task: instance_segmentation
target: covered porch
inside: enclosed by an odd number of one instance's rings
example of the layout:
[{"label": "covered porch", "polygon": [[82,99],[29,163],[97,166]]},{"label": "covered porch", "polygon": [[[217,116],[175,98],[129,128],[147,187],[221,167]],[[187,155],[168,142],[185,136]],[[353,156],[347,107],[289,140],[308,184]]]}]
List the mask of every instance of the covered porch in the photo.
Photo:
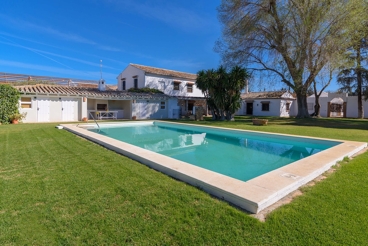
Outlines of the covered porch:
[{"label": "covered porch", "polygon": [[92,115],[94,119],[102,120],[105,119],[129,119],[131,118],[132,106],[132,101],[130,100],[121,100],[115,99],[117,100],[103,99],[93,99],[89,98],[87,102],[87,107],[88,119],[92,119]]},{"label": "covered porch", "polygon": [[180,108],[180,116],[190,116],[195,114],[195,108],[197,107],[201,107],[204,109],[205,115],[208,115],[208,111],[207,102],[205,98],[188,97],[184,98],[185,97],[181,97],[179,98],[178,99],[178,105]]}]

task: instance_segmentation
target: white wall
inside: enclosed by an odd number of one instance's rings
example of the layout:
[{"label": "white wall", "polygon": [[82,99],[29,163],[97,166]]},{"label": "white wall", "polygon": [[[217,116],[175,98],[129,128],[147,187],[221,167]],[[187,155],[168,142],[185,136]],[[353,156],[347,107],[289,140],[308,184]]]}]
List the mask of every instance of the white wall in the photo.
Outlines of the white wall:
[{"label": "white wall", "polygon": [[[134,87],[134,80],[133,76],[138,76],[138,88],[148,87],[158,89],[162,91],[166,94],[172,96],[177,96],[200,97],[204,97],[202,92],[197,88],[195,84],[193,84],[193,92],[187,92],[187,83],[195,83],[195,80],[186,79],[167,76],[151,74],[147,74],[142,70],[135,67],[129,65],[123,72],[119,74],[117,78],[118,90],[122,90],[122,84],[121,79],[124,78],[126,79],[126,91],[130,88]],[[173,81],[180,81],[180,90],[173,90],[174,86]]]},{"label": "white wall", "polygon": [[[292,109],[293,105],[295,101],[296,100],[280,100],[280,116],[283,117],[290,117],[292,112],[293,112]],[[289,103],[290,103],[289,107],[289,111],[286,110],[286,104]]]},{"label": "white wall", "polygon": [[[327,117],[328,104],[332,99],[337,98],[341,98],[347,103],[346,116],[346,117],[351,118],[357,118],[358,116],[358,101],[357,96],[348,96],[347,93],[327,93],[323,96],[325,97],[320,97],[319,101],[321,106],[321,111],[320,113],[322,117]],[[368,118],[368,101],[363,100],[363,104],[364,114],[365,118]],[[314,95],[307,98],[307,102],[310,103],[315,104],[315,100]],[[309,110],[310,114],[314,112],[314,110]]]},{"label": "white wall", "polygon": [[298,112],[298,104],[296,99],[294,100],[293,100],[290,108],[289,115],[291,117],[296,117]]},{"label": "white wall", "polygon": [[20,113],[25,113],[27,114],[25,119],[23,119],[23,122],[37,122],[37,99],[34,99],[34,96],[25,96],[21,95],[21,97],[25,97],[32,98],[31,104],[31,108],[21,108],[20,105],[21,100],[20,102],[19,100],[19,109]]},{"label": "white wall", "polygon": [[[326,96],[321,96],[319,99],[320,107],[320,116],[323,117],[327,117],[327,116],[328,110],[327,112],[328,106],[328,102],[332,100],[333,98],[330,99],[326,93]],[[312,96],[308,97],[307,98],[307,104],[310,105],[312,107],[308,106],[308,110],[309,114],[315,113],[314,112],[315,98],[313,94]]]},{"label": "white wall", "polygon": [[[346,111],[347,117],[356,118],[358,117],[358,97],[356,96],[349,96],[347,100],[347,107]],[[363,109],[365,105],[363,100]],[[365,117],[367,117],[366,115]]]},{"label": "white wall", "polygon": [[26,123],[33,122],[39,122],[38,115],[38,100],[44,99],[49,101],[49,122],[62,122],[62,99],[75,99],[74,106],[74,121],[81,120],[83,114],[83,110],[85,110],[84,114],[88,111],[84,108],[87,104],[85,102],[85,106],[82,103],[82,99],[77,97],[49,96],[44,96],[40,95],[34,96],[21,95],[21,97],[32,97],[32,108],[21,108],[19,103],[19,109],[20,113],[26,112],[27,114],[25,119],[22,121]]},{"label": "white wall", "polygon": [[[148,87],[158,89],[162,91],[167,95],[174,96],[200,97],[204,97],[202,91],[197,88],[195,84],[193,84],[192,88],[193,88],[192,92],[187,92],[187,84],[190,83],[195,83],[195,80],[193,80],[178,78],[164,76],[154,75],[146,75],[145,86]],[[178,85],[180,90],[174,90],[174,85],[173,81],[177,81],[182,82]]]},{"label": "white wall", "polygon": [[[254,100],[253,105],[253,115],[256,116],[280,116],[280,111],[281,99],[262,99],[258,100]],[[269,111],[262,111],[262,105],[261,101],[270,101],[269,106]]]},{"label": "white wall", "polygon": [[126,90],[127,90],[134,87],[134,80],[133,76],[138,76],[138,88],[143,88],[145,85],[145,72],[140,69],[137,68],[130,65],[126,67],[125,70],[118,75],[117,80],[118,90],[122,90],[122,83],[121,79],[124,78],[125,78],[126,84]]},{"label": "white wall", "polygon": [[[167,119],[168,117],[168,104],[167,100],[135,100],[135,101],[132,105],[132,116],[136,116],[138,120],[139,119]],[[160,107],[162,101],[165,101],[165,109],[161,109]]]},{"label": "white wall", "polygon": [[[55,122],[62,121],[62,104],[61,100],[58,99],[60,98],[50,97],[49,96],[50,104],[50,122]],[[75,110],[78,110],[78,105],[75,105]]]},{"label": "white wall", "polygon": [[80,112],[79,119],[77,120],[81,120],[85,117],[88,118],[87,103],[87,98],[83,99],[83,98],[78,99],[80,100],[80,104],[79,102],[80,107],[79,112]]},{"label": "white wall", "polygon": [[[358,97],[356,96],[349,96],[347,99],[347,117],[356,118],[358,117]],[[368,101],[365,101],[363,97],[362,104],[363,102],[364,118],[368,118]]]}]

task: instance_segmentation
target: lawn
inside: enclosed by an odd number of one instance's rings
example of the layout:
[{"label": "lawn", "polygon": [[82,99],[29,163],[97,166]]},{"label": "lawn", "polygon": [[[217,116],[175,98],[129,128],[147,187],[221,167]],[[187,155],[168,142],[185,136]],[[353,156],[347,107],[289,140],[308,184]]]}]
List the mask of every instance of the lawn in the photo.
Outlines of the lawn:
[{"label": "lawn", "polygon": [[[106,245],[299,245],[366,245],[368,241],[368,152],[342,164],[324,180],[311,187],[302,188],[303,195],[298,197],[291,203],[281,207],[271,213],[263,223],[223,201],[216,199],[196,188],[162,174],[121,155],[78,137],[64,130],[55,130],[55,124],[0,125],[0,245],[79,245],[83,244]],[[194,123],[233,128],[360,141],[368,142],[368,120],[337,119],[308,119],[304,120],[269,118],[269,126],[252,126],[250,117],[237,117],[235,122],[218,122],[206,121]]]}]

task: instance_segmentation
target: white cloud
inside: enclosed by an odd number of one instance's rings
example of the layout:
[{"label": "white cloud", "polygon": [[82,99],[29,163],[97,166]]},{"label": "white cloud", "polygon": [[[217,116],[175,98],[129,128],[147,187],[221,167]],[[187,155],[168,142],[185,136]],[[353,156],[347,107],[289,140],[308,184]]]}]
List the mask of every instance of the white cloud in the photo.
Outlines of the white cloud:
[{"label": "white cloud", "polygon": [[64,32],[57,30],[51,27],[36,25],[38,24],[31,23],[28,21],[24,21],[20,19],[16,19],[0,14],[0,18],[4,19],[6,23],[10,24],[10,26],[19,28],[24,30],[25,29],[29,31],[36,32],[48,35],[58,39],[62,39],[67,41],[85,44],[96,46],[99,49],[108,51],[112,51],[116,52],[121,51],[119,48],[111,47],[113,46],[101,45],[99,44],[94,41],[87,38],[81,36],[77,34]]},{"label": "white cloud", "polygon": [[9,17],[5,15],[0,15],[0,18],[5,19],[7,23],[14,27],[21,29],[35,32],[42,33],[66,40],[81,43],[88,44],[92,44],[92,45],[96,44],[94,41],[87,39],[76,34],[70,33],[65,33],[47,26],[42,26],[26,21],[20,19],[16,19]]},{"label": "white cloud", "polygon": [[[85,79],[98,80],[100,77],[100,71],[87,71],[68,69],[54,67],[50,66],[35,64],[25,63],[16,61],[4,60],[0,59],[0,64],[3,68],[8,67],[15,68],[19,68],[18,73],[22,74],[25,69],[30,70],[34,70],[41,71],[43,76],[46,72],[52,73],[63,74],[62,77],[67,77],[79,79]],[[109,84],[113,83],[113,84],[117,83],[115,82],[116,74],[103,72],[103,76]],[[36,75],[38,74],[33,74]]]},{"label": "white cloud", "polygon": [[[0,31],[0,37],[12,43],[1,42],[0,40],[0,42],[4,44],[16,46],[27,49],[27,48],[32,49],[31,47],[21,46],[23,45],[18,45],[14,42],[8,38],[2,37],[1,36],[6,36],[12,38],[21,40],[26,41],[32,43],[41,44],[41,45],[50,47],[65,51],[69,51],[74,53],[78,53],[86,56],[97,57],[96,61],[98,61],[102,59],[105,60],[113,61],[114,62],[122,65],[126,65],[128,63],[117,60],[105,57],[97,56],[90,53],[85,53],[78,50],[67,49],[64,47],[59,47],[54,45],[50,45],[45,43],[34,40],[21,37],[8,33]],[[120,52],[122,50],[113,47],[107,46],[101,46],[100,49],[111,51]],[[113,68],[111,69],[115,69],[117,68]],[[38,50],[38,51],[42,52],[39,50]]]},{"label": "white cloud", "polygon": [[121,49],[109,46],[103,45],[98,45],[98,48],[102,50],[117,52],[120,52],[121,50]]},{"label": "white cloud", "polygon": [[[162,59],[157,60],[157,61],[160,65],[161,63],[163,67],[176,67],[180,68],[179,71],[182,71],[187,69],[193,71],[197,71],[201,69],[202,69],[204,64],[201,62],[197,62],[181,60]],[[191,73],[195,73],[197,72],[193,72]]]},{"label": "white cloud", "polygon": [[173,5],[173,4],[167,1],[160,3],[156,1],[153,3],[149,1],[145,3],[141,3],[135,0],[134,1],[130,0],[121,1],[117,0],[112,0],[111,3],[113,3],[126,11],[127,10],[133,11],[135,13],[145,16],[149,18],[158,20],[168,25],[187,31],[197,31],[204,28],[208,27],[211,25],[210,21],[206,18],[189,9]]}]

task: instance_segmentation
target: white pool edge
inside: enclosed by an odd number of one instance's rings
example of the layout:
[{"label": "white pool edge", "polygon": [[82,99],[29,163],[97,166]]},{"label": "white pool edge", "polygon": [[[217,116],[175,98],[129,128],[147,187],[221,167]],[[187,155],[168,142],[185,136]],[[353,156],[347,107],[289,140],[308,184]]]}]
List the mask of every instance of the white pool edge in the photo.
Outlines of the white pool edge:
[{"label": "white pool edge", "polygon": [[[197,187],[219,198],[227,201],[252,213],[257,213],[276,202],[301,186],[311,181],[326,171],[345,157],[349,157],[367,147],[367,143],[320,138],[315,138],[283,134],[265,133],[263,134],[278,135],[315,139],[319,139],[343,142],[338,145],[298,161],[282,167],[245,182],[205,169],[156,153],[89,131],[74,124],[63,124],[64,129],[97,143],[107,148],[117,152],[177,179]],[[230,131],[257,132],[244,130],[205,126],[199,125],[202,127],[215,128]],[[184,124],[169,122],[173,124]]]}]

